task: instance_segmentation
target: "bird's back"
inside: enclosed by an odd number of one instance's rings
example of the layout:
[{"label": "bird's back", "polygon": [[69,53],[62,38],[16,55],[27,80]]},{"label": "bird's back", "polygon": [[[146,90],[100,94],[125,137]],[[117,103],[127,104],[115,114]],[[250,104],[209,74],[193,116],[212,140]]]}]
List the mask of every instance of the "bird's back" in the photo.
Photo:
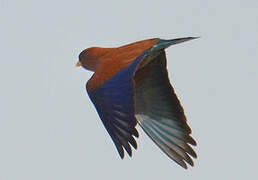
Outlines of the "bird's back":
[{"label": "bird's back", "polygon": [[153,38],[155,39],[151,39],[140,41],[126,45],[115,48],[110,48],[108,53],[107,53],[98,60],[100,62],[97,69],[96,68],[95,74],[91,77],[93,83],[88,84],[89,89],[94,89],[98,87],[103,84],[110,79],[118,72],[127,66],[132,63],[133,60],[137,57],[144,51],[152,47],[153,47],[153,45],[157,43],[159,39],[157,38]]}]

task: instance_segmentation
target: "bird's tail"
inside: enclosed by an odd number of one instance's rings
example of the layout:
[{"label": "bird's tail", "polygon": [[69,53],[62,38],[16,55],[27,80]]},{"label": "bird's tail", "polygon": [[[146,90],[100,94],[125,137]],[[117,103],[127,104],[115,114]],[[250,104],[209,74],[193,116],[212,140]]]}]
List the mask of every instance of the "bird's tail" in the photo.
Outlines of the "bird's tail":
[{"label": "bird's tail", "polygon": [[184,42],[195,39],[200,38],[198,37],[186,37],[184,38],[180,38],[167,40],[161,39],[153,46],[152,50],[155,51],[156,51],[167,48],[172,45],[178,44]]}]

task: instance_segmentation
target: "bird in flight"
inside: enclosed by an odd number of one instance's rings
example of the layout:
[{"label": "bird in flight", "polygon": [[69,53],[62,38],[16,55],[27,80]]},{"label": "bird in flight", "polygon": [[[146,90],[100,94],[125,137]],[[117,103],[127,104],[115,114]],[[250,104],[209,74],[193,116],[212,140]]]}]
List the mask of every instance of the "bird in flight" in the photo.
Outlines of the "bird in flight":
[{"label": "bird in flight", "polygon": [[192,158],[198,157],[190,145],[196,146],[196,141],[190,136],[191,130],[187,123],[183,108],[169,80],[167,68],[167,61],[165,51],[169,46],[198,38],[199,37],[187,37],[167,40],[156,38],[144,40],[118,47],[112,48],[91,47],[82,51],[79,56],[79,60],[76,65],[94,72],[94,73],[87,83],[86,87],[88,94],[98,113],[100,118],[113,141],[121,158],[124,158],[124,149],[132,157],[132,147],[137,149],[137,144],[135,138],[139,136],[136,126],[138,123],[144,131],[166,155],[187,170],[187,163],[192,166],[194,165]]}]

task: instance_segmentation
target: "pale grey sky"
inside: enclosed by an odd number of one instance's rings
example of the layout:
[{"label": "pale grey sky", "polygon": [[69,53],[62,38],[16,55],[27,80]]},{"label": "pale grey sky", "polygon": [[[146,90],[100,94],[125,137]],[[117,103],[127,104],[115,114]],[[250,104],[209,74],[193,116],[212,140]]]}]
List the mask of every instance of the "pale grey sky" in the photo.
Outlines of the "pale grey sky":
[{"label": "pale grey sky", "polygon": [[[50,180],[121,179],[125,180],[134,179],[162,180],[181,179],[237,180],[257,178],[257,165],[258,155],[257,132],[258,120],[257,109],[258,103],[258,0],[207,1],[203,0],[189,1],[141,1],[137,0],[123,1],[91,1],[87,0],[61,1],[46,0],[42,1],[28,0],[0,0],[0,80],[1,84],[0,107],[0,180]],[[177,165],[158,149],[139,127],[138,150],[133,152],[133,158],[126,156],[124,160],[120,159],[113,144],[86,93],[85,84],[92,74],[86,70],[74,68],[80,51],[91,46],[117,46],[152,37],[169,38],[185,37],[186,36],[199,36],[203,38],[175,46],[167,49],[168,65],[171,80],[184,107],[195,138],[199,144],[196,149],[199,158],[195,162],[195,167],[185,170]]]}]

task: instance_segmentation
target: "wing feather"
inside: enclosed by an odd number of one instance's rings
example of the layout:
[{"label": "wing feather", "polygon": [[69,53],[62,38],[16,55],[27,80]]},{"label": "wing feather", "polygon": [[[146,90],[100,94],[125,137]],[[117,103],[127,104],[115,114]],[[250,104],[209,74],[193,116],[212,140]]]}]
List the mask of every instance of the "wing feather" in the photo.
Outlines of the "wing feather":
[{"label": "wing feather", "polygon": [[134,138],[139,136],[137,131],[135,127],[137,123],[135,116],[135,111],[133,95],[134,91],[133,88],[133,76],[138,65],[148,52],[149,51],[144,51],[141,55],[136,58],[129,66],[116,73],[113,77],[96,89],[91,90],[92,84],[96,84],[94,76],[99,76],[101,72],[95,73],[91,79],[87,83],[86,88],[90,98],[94,105],[104,125],[112,139],[118,151],[121,158],[125,157],[124,156],[124,148],[131,157],[132,153],[131,145],[136,149],[137,148],[137,144]]},{"label": "wing feather", "polygon": [[166,66],[166,59],[165,52],[163,49],[160,54],[147,64],[135,73],[135,107],[136,118],[142,128],[155,143],[172,159],[184,168],[187,168],[185,162],[192,166],[194,165],[193,161],[190,156],[196,158],[197,156],[193,149],[187,144],[196,145],[195,140],[190,136],[191,132],[191,128],[187,124],[183,109],[169,81]]}]

